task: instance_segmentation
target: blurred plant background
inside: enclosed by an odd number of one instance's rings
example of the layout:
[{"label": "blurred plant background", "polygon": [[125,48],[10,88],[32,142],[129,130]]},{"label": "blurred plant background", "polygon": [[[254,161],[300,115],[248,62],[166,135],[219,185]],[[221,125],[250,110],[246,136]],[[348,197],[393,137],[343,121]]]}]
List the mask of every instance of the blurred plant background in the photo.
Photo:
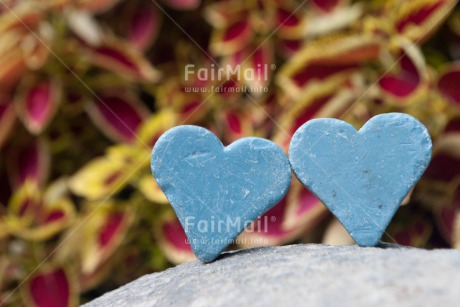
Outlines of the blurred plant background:
[{"label": "blurred plant background", "polygon": [[[454,0],[382,0],[360,1],[334,0],[242,0],[220,1],[181,0],[0,0],[0,299],[4,304],[23,306],[70,306],[85,302],[145,274],[158,271],[194,258],[183,231],[166,199],[150,174],[149,159],[152,146],[162,133],[175,125],[192,124],[203,126],[215,132],[226,145],[243,136],[258,136],[272,139],[286,150],[293,132],[307,120],[316,117],[335,117],[348,121],[358,128],[374,115],[387,112],[404,112],[415,116],[428,127],[434,142],[433,160],[421,181],[407,198],[384,236],[385,241],[425,248],[460,248],[460,63],[460,10]],[[265,215],[269,222],[267,228],[243,233],[236,248],[304,242],[323,242],[329,244],[352,244],[350,237],[317,199],[294,179],[288,195]],[[246,68],[268,63],[269,80],[204,82],[195,78],[184,81],[184,66],[193,63],[197,68],[239,64]],[[230,91],[242,86],[267,86],[268,92]],[[186,91],[191,86],[222,88],[221,92]]]}]

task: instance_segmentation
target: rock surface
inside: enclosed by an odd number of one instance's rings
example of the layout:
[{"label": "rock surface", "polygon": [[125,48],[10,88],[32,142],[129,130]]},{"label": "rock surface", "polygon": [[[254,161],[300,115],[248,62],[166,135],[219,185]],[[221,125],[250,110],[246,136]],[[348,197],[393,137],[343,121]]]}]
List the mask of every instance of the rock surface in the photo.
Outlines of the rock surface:
[{"label": "rock surface", "polygon": [[104,295],[84,306],[258,306],[428,306],[458,306],[460,299],[460,250],[426,250],[388,245],[381,248],[361,248],[357,246],[344,246],[336,247],[314,244],[300,245],[258,248],[225,253],[213,263],[204,264],[199,261],[190,262],[162,272],[148,275]]}]

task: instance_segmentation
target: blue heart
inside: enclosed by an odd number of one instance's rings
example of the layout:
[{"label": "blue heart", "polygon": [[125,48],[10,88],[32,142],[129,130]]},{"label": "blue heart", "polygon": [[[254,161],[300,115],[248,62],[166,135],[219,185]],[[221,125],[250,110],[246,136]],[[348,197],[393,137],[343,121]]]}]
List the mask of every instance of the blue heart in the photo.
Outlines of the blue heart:
[{"label": "blue heart", "polygon": [[357,244],[361,246],[376,246],[404,198],[419,179],[427,167],[431,157],[432,143],[427,129],[417,120],[411,116],[399,113],[390,113],[376,116],[371,119],[358,132],[351,125],[336,119],[316,119],[309,121],[297,130],[291,141],[289,152],[291,165],[297,178],[323,202],[348,231]]},{"label": "blue heart", "polygon": [[210,262],[216,259],[225,248],[252,222],[279,202],[288,191],[291,180],[291,170],[286,154],[273,142],[259,138],[243,138],[226,147],[208,130],[195,126],[179,126],[169,130],[160,137],[154,147],[151,160],[152,173],[174,209],[185,231],[195,255],[204,262]]}]

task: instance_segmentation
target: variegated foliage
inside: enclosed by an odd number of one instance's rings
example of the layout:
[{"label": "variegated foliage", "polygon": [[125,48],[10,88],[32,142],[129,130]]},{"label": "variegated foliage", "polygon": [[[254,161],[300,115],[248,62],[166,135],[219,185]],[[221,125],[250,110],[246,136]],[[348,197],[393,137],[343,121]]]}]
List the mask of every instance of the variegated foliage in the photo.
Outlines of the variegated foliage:
[{"label": "variegated foliage", "polygon": [[[226,145],[243,136],[258,136],[272,139],[287,151],[292,134],[306,121],[318,117],[334,117],[344,119],[358,128],[376,114],[395,111],[412,114],[427,126],[434,141],[433,160],[422,180],[406,198],[384,237],[387,241],[419,247],[460,247],[460,63],[460,11],[455,0],[382,0],[360,1],[338,0],[242,0],[220,1],[180,0],[145,1],[100,0],[0,0],[0,249],[0,302],[20,306],[73,306],[149,272],[162,270],[171,265],[195,259],[179,222],[149,170],[150,150],[162,133],[175,125],[196,124],[212,130]],[[322,242],[330,244],[353,244],[351,238],[318,200],[294,178],[289,194],[243,233],[231,248],[286,244],[294,242]],[[184,69],[189,63],[201,68],[232,67],[261,68],[254,79],[202,80],[198,77],[184,78]],[[267,87],[267,92],[237,91],[241,87]],[[205,90],[190,91],[190,86]]]}]

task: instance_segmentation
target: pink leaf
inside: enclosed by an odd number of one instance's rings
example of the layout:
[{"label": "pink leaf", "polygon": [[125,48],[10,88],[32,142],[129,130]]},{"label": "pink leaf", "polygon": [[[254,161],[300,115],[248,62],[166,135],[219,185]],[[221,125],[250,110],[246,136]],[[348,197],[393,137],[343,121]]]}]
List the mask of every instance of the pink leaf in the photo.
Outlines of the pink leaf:
[{"label": "pink leaf", "polygon": [[460,64],[453,64],[445,70],[443,74],[439,78],[437,83],[437,87],[440,93],[444,96],[449,99],[449,101],[456,105],[456,106],[460,106],[460,88],[458,82],[460,79]]},{"label": "pink leaf", "polygon": [[330,77],[335,74],[355,70],[358,66],[355,64],[338,64],[334,65],[322,64],[316,64],[312,63],[312,64],[308,66],[301,70],[293,76],[293,80],[297,86],[302,87],[313,81],[321,81]]},{"label": "pink leaf", "polygon": [[189,96],[185,96],[184,102],[178,106],[179,122],[189,123],[193,123],[198,121],[205,115],[209,108],[204,104],[201,103],[201,97],[197,97],[192,95],[187,95]]},{"label": "pink leaf", "polygon": [[302,44],[302,40],[287,40],[283,39],[278,42],[278,48],[277,48],[281,54],[284,58],[288,58],[290,57],[300,50]]},{"label": "pink leaf", "polygon": [[99,243],[101,247],[104,247],[109,244],[116,235],[120,230],[123,224],[124,218],[124,214],[121,212],[114,212],[109,215],[108,215],[105,223],[101,229],[100,228],[99,239]]},{"label": "pink leaf", "polygon": [[312,0],[312,4],[319,9],[324,12],[329,13],[336,9],[338,7],[346,1],[340,0]]},{"label": "pink leaf", "polygon": [[273,72],[272,67],[274,60],[273,47],[270,43],[266,43],[262,45],[252,45],[251,44],[249,48],[245,48],[245,52],[244,57],[246,59],[243,63],[253,71],[254,71],[254,78],[241,80],[245,82],[249,86],[255,89],[251,93],[255,96],[259,96],[263,93],[263,89],[270,81]]},{"label": "pink leaf", "polygon": [[290,190],[288,193],[286,213],[283,223],[283,228],[288,229],[299,228],[310,229],[317,225],[323,218],[327,216],[328,211],[321,201],[307,189],[297,180],[293,179]]},{"label": "pink leaf", "polygon": [[300,18],[296,16],[296,14],[295,13],[290,11],[283,8],[279,8],[277,12],[277,26],[288,27],[293,27],[297,26],[300,22]]},{"label": "pink leaf", "polygon": [[405,225],[404,229],[400,229],[399,231],[391,232],[392,236],[398,244],[408,246],[422,247],[426,244],[427,238],[431,233],[432,230],[429,224],[424,221],[416,221],[409,225]]},{"label": "pink leaf", "polygon": [[446,16],[451,12],[455,5],[456,1],[452,0],[435,0],[431,1],[411,1],[402,6],[398,5],[396,12],[395,29],[401,34],[418,44],[421,44],[427,40],[439,27]]},{"label": "pink leaf", "polygon": [[306,97],[315,92],[319,92],[323,93],[327,90],[338,86],[351,78],[356,72],[362,68],[364,63],[378,59],[382,47],[380,39],[376,37],[365,37],[362,35],[350,34],[348,35],[343,35],[331,40],[321,39],[315,44],[305,44],[281,70],[277,75],[277,82],[284,90],[288,96],[296,99],[300,99]]},{"label": "pink leaf", "polygon": [[238,240],[240,246],[244,247],[248,247],[283,244],[292,240],[296,233],[294,229],[290,229],[288,230],[283,227],[283,223],[287,206],[287,197],[284,197],[279,203],[269,210],[247,228],[240,236]]},{"label": "pink leaf", "polygon": [[185,233],[181,225],[178,221],[171,221],[163,224],[162,230],[166,240],[177,249],[182,251],[189,252],[191,251],[190,245],[185,242],[187,242]]},{"label": "pink leaf", "polygon": [[151,82],[155,82],[160,78],[160,73],[155,69],[152,66],[138,49],[125,42],[116,40],[106,42],[103,46],[93,47],[87,46],[88,57],[91,62],[95,65],[114,72],[121,76],[133,79]]},{"label": "pink leaf", "polygon": [[137,98],[132,95],[103,95],[96,99],[88,106],[88,111],[95,124],[109,137],[115,141],[119,141],[131,143],[136,140],[136,134],[140,125],[149,114],[148,110],[145,107]]},{"label": "pink leaf", "polygon": [[133,44],[135,46],[141,50],[147,49],[151,44],[158,33],[161,21],[161,15],[154,6],[150,5],[137,5],[135,9],[129,20],[127,37]]},{"label": "pink leaf", "polygon": [[228,113],[226,114],[226,118],[228,125],[229,129],[234,132],[234,133],[239,134],[242,132],[241,122],[239,118],[233,113]]},{"label": "pink leaf", "polygon": [[24,146],[13,147],[9,152],[9,158],[10,162],[8,165],[9,177],[12,188],[16,188],[28,181],[36,182],[39,186],[43,186],[46,181],[49,171],[50,156],[48,151],[48,147],[44,140],[38,139],[34,139]]},{"label": "pink leaf", "polygon": [[110,210],[104,217],[104,221],[103,225],[99,228],[97,236],[98,240],[97,241],[101,255],[103,254],[104,256],[101,260],[105,259],[119,244],[125,233],[127,229],[128,223],[130,219],[130,214],[125,211]]},{"label": "pink leaf", "polygon": [[460,172],[460,159],[452,155],[445,153],[440,152],[434,155],[427,169],[424,174],[424,178],[436,181],[445,182],[445,183],[452,182],[454,179],[459,178]]},{"label": "pink leaf", "polygon": [[62,210],[55,210],[48,213],[47,214],[44,220],[44,222],[45,224],[54,222],[62,219],[66,217],[65,212]]},{"label": "pink leaf", "polygon": [[49,80],[42,81],[37,83],[33,81],[30,84],[27,79],[20,88],[19,96],[16,102],[18,115],[22,120],[29,131],[34,134],[40,134],[46,127],[51,120],[56,111],[60,98],[60,87],[55,83]]},{"label": "pink leaf", "polygon": [[157,236],[159,241],[159,245],[162,250],[167,258],[172,262],[177,264],[185,262],[196,259],[194,254],[189,243],[186,235],[178,219],[171,212],[162,217],[161,222],[157,230]]},{"label": "pink leaf", "polygon": [[398,58],[400,67],[400,74],[390,74],[382,76],[379,82],[381,89],[397,99],[404,99],[411,95],[417,90],[421,83],[421,77],[417,67],[413,61],[407,53],[403,52],[401,56]]},{"label": "pink leaf", "polygon": [[316,95],[303,101],[297,100],[295,106],[288,106],[282,115],[279,121],[281,126],[284,128],[277,131],[274,137],[274,141],[287,151],[292,136],[298,128],[311,119],[321,117],[327,117],[340,118],[349,107],[355,102],[356,96],[352,89],[347,89],[343,83],[342,85],[342,89],[334,92],[321,95]]},{"label": "pink leaf", "polygon": [[252,128],[252,124],[249,119],[245,114],[241,112],[236,112],[238,111],[230,109],[222,112],[221,116],[222,120],[221,120],[224,132],[224,139],[227,143],[231,143],[242,137],[246,135],[251,135]]},{"label": "pink leaf", "polygon": [[295,7],[279,7],[276,13],[276,19],[275,24],[278,36],[287,39],[298,39],[302,38],[302,18],[300,15],[298,9],[296,12]]},{"label": "pink leaf", "polygon": [[88,221],[84,226],[83,232],[84,236],[80,246],[81,260],[81,269],[80,274],[87,275],[94,273],[104,262],[108,260],[122,243],[124,238],[133,219],[133,215],[130,210],[122,209],[122,207],[127,208],[127,203],[121,205],[115,201],[110,201],[95,210],[93,215],[89,215]]},{"label": "pink leaf", "polygon": [[417,247],[422,247],[426,246],[427,242],[431,235],[433,230],[433,225],[430,218],[429,220],[425,215],[421,213],[420,208],[417,208],[417,204],[414,203],[408,206],[404,206],[399,209],[387,231],[388,233],[388,239],[401,245]]},{"label": "pink leaf", "polygon": [[446,241],[452,244],[454,243],[454,231],[456,223],[459,223],[458,218],[460,218],[460,191],[457,186],[453,199],[448,203],[443,203],[438,206],[437,207],[434,212],[435,216],[435,220],[439,230]]},{"label": "pink leaf", "polygon": [[26,285],[26,300],[34,306],[41,307],[62,307],[74,305],[76,300],[76,292],[74,292],[72,283],[66,271],[62,268],[54,268],[46,271],[42,271],[30,278]]},{"label": "pink leaf", "polygon": [[242,49],[247,46],[250,42],[254,34],[252,27],[248,19],[243,19],[243,20],[235,22],[227,28],[219,30],[215,33],[211,39],[210,49],[214,54],[221,55],[229,55],[234,53]]}]

